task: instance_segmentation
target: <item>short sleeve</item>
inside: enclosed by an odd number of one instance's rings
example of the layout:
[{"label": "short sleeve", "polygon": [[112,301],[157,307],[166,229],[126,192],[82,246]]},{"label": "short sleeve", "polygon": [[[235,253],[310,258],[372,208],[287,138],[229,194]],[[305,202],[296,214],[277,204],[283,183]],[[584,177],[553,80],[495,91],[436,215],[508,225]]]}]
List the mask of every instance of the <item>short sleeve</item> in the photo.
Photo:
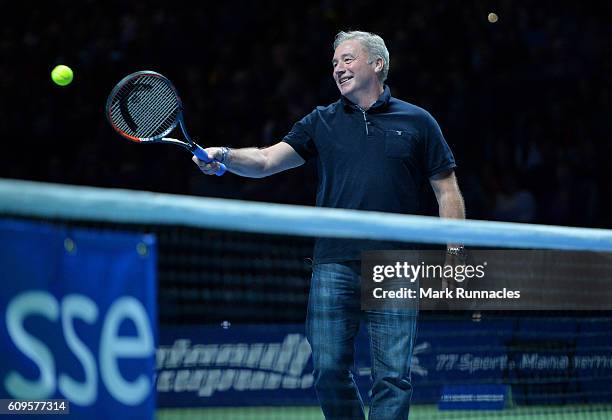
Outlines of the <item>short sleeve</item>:
[{"label": "short sleeve", "polygon": [[427,179],[439,173],[452,169],[456,167],[455,159],[451,150],[444,138],[441,130],[436,120],[430,114],[426,112],[425,123],[425,131],[426,135],[425,142],[425,166],[424,171]]},{"label": "short sleeve", "polygon": [[318,154],[314,140],[314,136],[316,124],[317,114],[315,110],[294,124],[290,132],[284,137],[283,141],[287,143],[306,161],[314,157]]}]

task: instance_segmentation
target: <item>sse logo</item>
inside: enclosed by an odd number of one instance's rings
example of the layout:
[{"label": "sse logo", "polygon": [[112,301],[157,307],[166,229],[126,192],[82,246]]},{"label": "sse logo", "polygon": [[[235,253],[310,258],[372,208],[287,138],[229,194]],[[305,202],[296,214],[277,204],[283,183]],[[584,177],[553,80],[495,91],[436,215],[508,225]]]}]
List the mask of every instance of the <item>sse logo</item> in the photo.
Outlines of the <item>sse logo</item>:
[{"label": "sse logo", "polygon": [[[51,294],[42,290],[31,290],[17,295],[8,303],[6,311],[6,328],[10,339],[16,348],[35,364],[39,374],[37,378],[27,378],[19,370],[19,366],[14,366],[2,380],[6,391],[14,398],[29,399],[50,398],[58,391],[75,404],[88,407],[98,400],[99,374],[109,394],[120,403],[131,406],[139,405],[148,397],[152,389],[152,374],[148,376],[141,370],[127,380],[122,373],[130,360],[139,359],[140,366],[145,366],[146,359],[151,359],[155,351],[153,333],[146,309],[139,300],[129,296],[119,297],[110,305],[106,314],[101,314],[96,302],[83,294],[68,294],[60,302]],[[62,355],[63,349],[50,349],[43,338],[50,339],[51,334],[47,331],[34,335],[25,329],[28,322],[40,317],[48,322],[60,324],[64,343],[73,355]],[[81,365],[76,370],[84,372],[84,380],[77,380],[63,372],[57,372],[55,355],[61,358],[76,358]],[[93,331],[99,344],[98,348],[92,350],[82,339],[83,335],[91,338]],[[128,336],[120,334],[120,326],[129,321],[136,333]],[[90,328],[79,336],[74,325],[81,329]],[[94,324],[102,320],[101,328]]]}]

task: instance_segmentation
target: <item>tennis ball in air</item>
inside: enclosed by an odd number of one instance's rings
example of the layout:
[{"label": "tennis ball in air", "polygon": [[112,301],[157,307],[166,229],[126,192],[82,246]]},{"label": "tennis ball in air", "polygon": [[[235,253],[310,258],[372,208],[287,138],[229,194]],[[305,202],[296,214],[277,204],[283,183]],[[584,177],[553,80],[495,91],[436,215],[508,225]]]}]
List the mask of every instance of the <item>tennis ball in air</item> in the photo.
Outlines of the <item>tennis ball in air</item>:
[{"label": "tennis ball in air", "polygon": [[65,86],[71,83],[73,79],[73,72],[71,68],[67,66],[63,65],[58,65],[52,70],[51,75],[52,80],[58,85]]}]

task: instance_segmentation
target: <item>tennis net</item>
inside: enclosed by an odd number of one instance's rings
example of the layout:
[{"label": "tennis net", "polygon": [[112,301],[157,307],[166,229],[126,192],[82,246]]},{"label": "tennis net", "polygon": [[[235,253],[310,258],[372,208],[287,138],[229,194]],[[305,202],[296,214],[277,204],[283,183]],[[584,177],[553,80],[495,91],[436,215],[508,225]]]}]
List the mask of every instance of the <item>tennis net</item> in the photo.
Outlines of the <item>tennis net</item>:
[{"label": "tennis net", "polygon": [[[606,257],[612,248],[612,231],[476,221],[456,221],[418,216],[394,215],[166,195],[145,192],[45,184],[13,180],[0,180],[0,215],[3,221],[58,227],[67,231],[128,232],[151,235],[156,238],[157,333],[155,390],[156,416],[161,419],[323,419],[312,385],[310,351],[303,326],[308,298],[314,236],[395,240],[421,244],[429,250],[451,241],[492,252],[518,251],[520,264],[537,250],[550,250],[562,262],[578,265],[586,254]],[[497,310],[427,310],[420,313],[412,364],[413,396],[410,419],[545,419],[602,419],[612,417],[612,311],[600,307],[586,311],[559,309],[553,305],[551,309],[513,310],[504,306]],[[364,330],[357,335],[355,378],[367,403],[367,390],[371,385],[368,337]],[[501,267],[507,278],[533,278],[534,274],[517,273],[509,261]],[[612,279],[606,276],[607,259],[603,258],[597,280],[604,284]],[[576,289],[589,288],[581,283],[574,283]],[[604,286],[594,294],[606,295]],[[53,352],[66,352],[66,345]],[[585,280],[574,276],[569,282]],[[12,244],[4,243],[5,253]]]}]

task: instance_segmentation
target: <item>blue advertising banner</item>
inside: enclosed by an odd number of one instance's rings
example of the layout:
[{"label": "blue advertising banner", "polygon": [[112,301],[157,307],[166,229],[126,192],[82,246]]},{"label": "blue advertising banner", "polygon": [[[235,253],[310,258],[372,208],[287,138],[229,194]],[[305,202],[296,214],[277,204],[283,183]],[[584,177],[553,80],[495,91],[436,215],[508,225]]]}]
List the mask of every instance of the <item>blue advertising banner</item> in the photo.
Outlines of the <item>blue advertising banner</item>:
[{"label": "blue advertising banner", "polygon": [[[420,320],[412,361],[413,404],[442,404],[443,408],[464,409],[499,409],[508,404],[520,405],[611,402],[610,390],[612,386],[612,337],[608,332],[612,326],[612,320],[594,322],[592,318],[565,318],[558,320],[524,320],[507,317],[476,322],[469,320]],[[163,407],[301,405],[317,404],[313,384],[311,350],[304,333],[304,325],[233,326],[226,322],[218,326],[182,327],[165,327],[160,330],[160,345],[157,351],[157,378],[158,406]],[[363,328],[356,339],[355,379],[366,404],[369,400],[371,370],[368,337]],[[470,404],[458,404],[457,400],[472,395]],[[587,332],[578,339],[577,331]]]},{"label": "blue advertising banner", "polygon": [[317,402],[313,386],[311,349],[303,333],[303,327],[295,325],[279,326],[245,326],[233,327],[226,324],[217,326],[160,328],[160,346],[157,351],[157,379],[158,407],[258,405],[308,405]]},{"label": "blue advertising banner", "polygon": [[0,399],[65,399],[69,400],[71,418],[101,419],[116,418],[149,419],[154,417],[155,395],[153,384],[156,337],[156,245],[154,236],[148,235],[69,228],[34,222],[0,219],[0,346],[2,350],[0,361]]}]

